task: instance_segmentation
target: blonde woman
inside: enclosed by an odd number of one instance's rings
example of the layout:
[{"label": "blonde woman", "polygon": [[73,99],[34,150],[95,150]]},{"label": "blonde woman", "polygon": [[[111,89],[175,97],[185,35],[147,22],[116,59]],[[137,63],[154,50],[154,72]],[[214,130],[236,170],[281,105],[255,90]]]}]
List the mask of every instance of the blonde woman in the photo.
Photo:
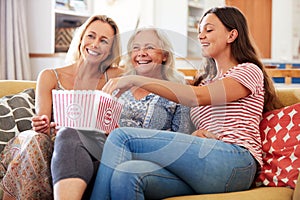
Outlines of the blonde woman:
[{"label": "blonde woman", "polygon": [[[121,75],[123,71],[115,66],[119,66],[121,48],[120,50],[119,30],[117,24],[110,18],[103,15],[94,15],[89,18],[77,31],[72,41],[67,57],[70,64],[62,68],[46,69],[41,72],[38,77],[36,91],[36,103],[35,101],[36,115],[32,119],[33,130],[24,132],[15,138],[9,143],[4,151],[1,162],[4,167],[2,173],[5,174],[1,182],[4,192],[4,199],[53,199],[52,184],[52,179],[50,170],[50,164],[53,148],[53,142],[51,138],[56,131],[55,125],[52,121],[52,89],[59,89],[67,90],[80,89],[94,89],[101,90],[104,85],[109,79]],[[78,150],[78,155],[86,155],[79,161],[87,165],[78,166],[75,159],[77,155],[73,156],[74,163],[70,163],[63,161],[59,163],[62,165],[68,164],[68,176],[72,173],[72,180],[62,181],[54,176],[54,198],[63,197],[62,191],[72,183],[75,189],[73,195],[82,195],[89,182],[92,178],[93,171],[97,169],[96,163],[100,158],[90,153],[90,149],[86,148],[87,144],[82,142],[85,138],[83,134],[81,138],[76,137],[77,143],[75,144]],[[57,148],[55,143],[55,155],[53,159],[57,158],[56,154],[60,155],[65,152]],[[99,143],[103,142],[104,138],[95,138]],[[52,175],[56,175],[59,171],[55,170]],[[58,142],[61,135],[57,135]],[[73,199],[70,195],[67,199]],[[69,156],[72,152],[72,149],[70,149]],[[84,182],[82,177],[85,177]]]}]

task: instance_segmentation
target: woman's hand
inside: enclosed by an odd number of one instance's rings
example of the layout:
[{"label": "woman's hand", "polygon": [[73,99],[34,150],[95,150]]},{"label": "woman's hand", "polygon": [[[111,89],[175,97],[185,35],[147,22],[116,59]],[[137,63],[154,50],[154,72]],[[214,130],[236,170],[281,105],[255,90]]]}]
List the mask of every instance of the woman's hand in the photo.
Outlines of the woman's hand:
[{"label": "woman's hand", "polygon": [[202,130],[197,130],[192,133],[192,135],[203,138],[216,139],[218,139],[218,137],[212,133],[206,130],[200,129]]},{"label": "woman's hand", "polygon": [[[105,132],[105,134],[107,137],[110,133],[111,132]],[[115,129],[118,128],[120,127],[118,126],[120,125],[116,124]]]},{"label": "woman's hand", "polygon": [[42,133],[47,133],[48,128],[49,130],[50,125],[50,121],[48,117],[49,116],[43,115],[39,116],[33,116],[32,119],[32,126],[34,131]]},{"label": "woman's hand", "polygon": [[108,81],[104,86],[102,89],[102,91],[114,96],[119,97],[126,91],[130,89],[130,88],[134,86],[131,82],[135,77],[134,75],[127,75],[129,76],[124,76],[116,78],[113,78]]},{"label": "woman's hand", "polygon": [[40,133],[49,134],[56,134],[57,130],[56,129],[56,124],[53,122],[50,123],[50,121],[47,115],[42,115],[40,116],[33,116],[32,119],[32,124],[33,130]]},{"label": "woman's hand", "polygon": [[52,136],[56,135],[56,134],[58,130],[55,122],[50,122],[50,136]]}]

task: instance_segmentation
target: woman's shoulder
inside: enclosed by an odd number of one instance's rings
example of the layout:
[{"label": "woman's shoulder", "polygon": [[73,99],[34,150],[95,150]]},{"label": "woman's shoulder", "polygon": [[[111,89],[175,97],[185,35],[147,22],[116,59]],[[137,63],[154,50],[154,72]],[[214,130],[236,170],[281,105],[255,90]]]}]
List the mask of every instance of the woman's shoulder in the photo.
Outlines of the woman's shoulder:
[{"label": "woman's shoulder", "polygon": [[45,69],[40,72],[37,79],[37,88],[44,88],[42,89],[49,88],[54,88],[56,84],[57,81],[56,80],[55,74],[52,69],[48,68],[50,69]]},{"label": "woman's shoulder", "polygon": [[262,70],[256,64],[252,63],[244,63],[240,64],[231,69],[229,73],[227,73],[225,77],[229,77],[233,78],[252,91],[256,91],[257,88],[258,90],[257,91],[261,91],[261,90],[264,86],[264,76]]},{"label": "woman's shoulder", "polygon": [[230,76],[235,75],[252,76],[263,76],[262,68],[261,70],[260,67],[253,63],[247,62],[246,63],[242,63],[235,66],[228,71],[225,75]]},{"label": "woman's shoulder", "polygon": [[65,67],[55,68],[46,68],[42,70],[39,74],[37,79],[38,83],[39,84],[43,84],[56,85],[58,80],[59,74],[61,74],[71,70],[71,66],[63,66]]},{"label": "woman's shoulder", "polygon": [[253,70],[261,71],[261,69],[255,64],[250,62],[247,62],[239,64],[236,66],[236,69],[240,69]]},{"label": "woman's shoulder", "polygon": [[54,69],[52,68],[45,68],[47,69],[43,69],[40,73],[39,72],[38,79],[44,79],[54,77],[52,76],[56,74],[54,74]]}]

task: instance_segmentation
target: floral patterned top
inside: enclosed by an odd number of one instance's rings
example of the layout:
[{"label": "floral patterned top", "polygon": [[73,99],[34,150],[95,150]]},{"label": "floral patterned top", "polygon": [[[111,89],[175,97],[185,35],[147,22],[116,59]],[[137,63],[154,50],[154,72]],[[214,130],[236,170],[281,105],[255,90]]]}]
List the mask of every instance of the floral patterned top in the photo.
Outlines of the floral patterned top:
[{"label": "floral patterned top", "polygon": [[152,129],[163,130],[168,130],[176,132],[180,132],[184,133],[191,134],[194,129],[190,119],[190,108],[176,103],[168,100],[155,94],[151,93],[139,100],[135,99],[130,89],[123,94],[121,95],[120,99],[124,101],[123,109],[120,117],[119,124],[120,127],[136,127]]}]

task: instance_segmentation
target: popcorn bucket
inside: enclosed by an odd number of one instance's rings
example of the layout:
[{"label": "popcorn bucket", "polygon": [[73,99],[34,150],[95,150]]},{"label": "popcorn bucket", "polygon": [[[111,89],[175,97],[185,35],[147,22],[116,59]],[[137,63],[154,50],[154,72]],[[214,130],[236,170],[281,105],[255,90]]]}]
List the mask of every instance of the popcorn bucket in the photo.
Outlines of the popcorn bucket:
[{"label": "popcorn bucket", "polygon": [[122,109],[123,103],[118,100],[112,96],[101,91],[97,90],[52,90],[53,106],[53,112],[54,120],[58,127],[70,127],[83,130],[98,130],[102,132],[109,132],[113,130],[118,123]]}]

